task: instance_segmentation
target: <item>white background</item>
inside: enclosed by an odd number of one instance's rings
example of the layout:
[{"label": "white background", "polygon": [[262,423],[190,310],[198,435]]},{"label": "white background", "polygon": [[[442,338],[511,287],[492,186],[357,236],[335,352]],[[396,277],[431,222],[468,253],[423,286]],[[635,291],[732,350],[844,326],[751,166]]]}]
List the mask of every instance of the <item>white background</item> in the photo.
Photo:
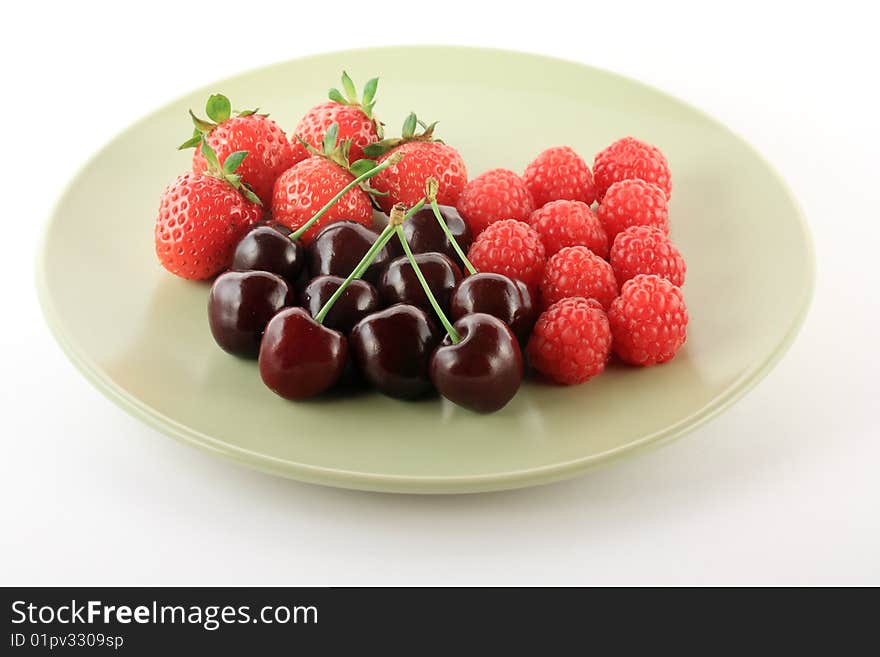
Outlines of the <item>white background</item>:
[{"label": "white background", "polygon": [[[0,401],[0,584],[710,584],[880,584],[880,447],[877,417],[880,200],[876,22],[855,3],[693,3],[526,3],[521,10],[455,2],[260,3],[10,3],[0,25],[3,205]],[[551,54],[614,70],[658,86],[715,115],[758,147],[788,180],[804,207],[816,241],[819,275],[815,302],[802,334],[782,363],[749,396],[712,423],[668,447],[567,482],[535,489],[478,496],[410,497],[350,492],[300,484],[248,471],[170,440],[132,419],[101,396],[68,363],[45,329],[35,297],[32,273],[37,236],[62,186],[91,154],[131,121],[192,88],[252,67],[320,51],[392,43],[442,43],[496,46]]]}]

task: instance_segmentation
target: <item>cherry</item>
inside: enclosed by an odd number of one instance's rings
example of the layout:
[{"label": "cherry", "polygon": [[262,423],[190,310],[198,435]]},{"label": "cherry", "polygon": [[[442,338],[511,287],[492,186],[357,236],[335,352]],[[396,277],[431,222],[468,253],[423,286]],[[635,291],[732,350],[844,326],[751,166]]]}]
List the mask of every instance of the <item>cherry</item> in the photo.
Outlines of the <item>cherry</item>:
[{"label": "cherry", "polygon": [[334,288],[329,297],[312,318],[304,308],[284,309],[274,316],[266,328],[260,350],[259,359],[260,374],[265,384],[282,397],[289,399],[300,399],[321,393],[342,379],[350,369],[348,355],[350,345],[343,334],[323,325],[336,302],[345,296],[349,286],[362,276],[395,232],[395,227],[403,222],[405,207],[399,204],[394,206],[391,218],[392,222],[370,246],[348,276]]},{"label": "cherry", "polygon": [[293,283],[293,288],[298,299],[302,299],[305,288],[312,279],[307,266],[303,266],[299,273],[299,275]]},{"label": "cherry", "polygon": [[[306,250],[311,276],[330,275],[345,277],[350,274],[379,237],[377,233],[354,221],[339,221],[330,224],[320,231]],[[373,283],[377,282],[383,268],[394,256],[386,247],[381,249],[365,273],[364,278]]]},{"label": "cherry", "polygon": [[330,388],[343,375],[348,359],[348,344],[345,337],[339,332],[323,326],[314,319],[302,308],[287,308],[277,313],[270,321],[265,331],[259,353],[259,370],[263,382],[278,395],[286,399],[295,400],[314,396]]},{"label": "cherry", "polygon": [[[458,255],[451,241],[439,223],[431,207],[425,207],[415,213],[403,225],[404,234],[413,252],[417,253],[437,252],[445,254],[454,262],[458,263]],[[473,240],[472,233],[454,206],[438,205],[438,210],[454,239],[463,252],[467,252]]]},{"label": "cherry", "polygon": [[208,314],[210,329],[215,340],[226,352],[245,357],[256,357],[259,353],[261,338],[268,322],[279,310],[294,303],[294,295],[291,285],[279,275],[262,271],[227,272],[219,276],[213,283],[208,299]]},{"label": "cherry", "polygon": [[[251,230],[238,244],[233,259],[232,268],[239,270],[264,270],[279,274],[292,283],[299,281],[305,269],[305,255],[300,238],[332,207],[350,190],[389,167],[401,161],[403,154],[393,154],[382,163],[360,174],[341,189],[303,225],[293,232],[275,221],[260,225]],[[328,127],[328,134],[338,135],[338,124],[334,123]],[[204,151],[216,159],[202,138]],[[244,194],[253,193],[245,186]],[[279,240],[275,233],[286,239]],[[336,273],[327,271],[315,273]]]},{"label": "cherry", "polygon": [[[380,308],[379,292],[369,283],[355,278],[349,284],[327,314],[322,324],[346,334],[350,332],[353,326],[364,317]],[[303,305],[314,318],[337,289],[343,284],[344,279],[337,276],[324,275],[312,279],[305,287],[301,296]]]},{"label": "cherry", "polygon": [[499,410],[511,400],[518,390],[522,380],[523,365],[520,348],[516,338],[508,326],[498,318],[482,313],[475,313],[464,316],[455,322],[454,327],[460,340],[454,341],[450,333],[430,358],[430,379],[441,394],[458,405],[480,413],[489,413]]},{"label": "cherry", "polygon": [[296,281],[303,268],[305,256],[300,242],[289,239],[289,231],[282,233],[277,227],[263,224],[252,228],[239,242],[234,252],[231,269],[241,271],[255,270],[275,273],[292,283]]},{"label": "cherry", "polygon": [[507,323],[522,345],[527,341],[536,320],[536,310],[527,286],[519,281],[500,274],[484,272],[475,274],[462,280],[452,293],[450,304],[450,313],[454,321],[473,313],[485,313],[493,316]]},{"label": "cherry", "polygon": [[[493,412],[503,407],[516,393],[521,383],[523,367],[520,347],[511,329],[500,319],[484,313],[472,313],[461,318],[454,324],[450,323],[418,261],[419,256],[414,255],[404,236],[403,227],[398,223],[395,227],[395,232],[429,303],[446,332],[443,342],[432,355],[429,364],[429,378],[445,398],[477,412]],[[444,232],[449,233],[436,204],[436,179],[431,178],[426,182],[427,197]],[[454,237],[450,240],[469,272],[476,276],[474,268],[459,248]],[[511,280],[510,285],[520,302],[525,303],[519,288]]]},{"label": "cherry", "polygon": [[[429,312],[432,310],[432,306],[407,255],[391,260],[381,278],[378,288],[383,301],[389,305],[396,303],[405,303],[417,306]],[[461,269],[447,256],[440,253],[420,253],[413,256],[434,296],[442,309],[448,309],[451,295],[453,290],[462,278]]]},{"label": "cherry", "polygon": [[527,318],[522,325],[528,329],[523,332],[527,340],[540,314],[540,312],[535,295],[525,283],[518,279],[512,279],[520,292],[523,302],[524,313]]},{"label": "cherry", "polygon": [[369,315],[356,324],[351,332],[350,343],[353,356],[358,368],[369,383],[384,394],[401,399],[412,399],[425,395],[431,388],[428,372],[429,361],[432,352],[439,342],[440,336],[435,326],[425,311],[412,305],[398,304]]}]

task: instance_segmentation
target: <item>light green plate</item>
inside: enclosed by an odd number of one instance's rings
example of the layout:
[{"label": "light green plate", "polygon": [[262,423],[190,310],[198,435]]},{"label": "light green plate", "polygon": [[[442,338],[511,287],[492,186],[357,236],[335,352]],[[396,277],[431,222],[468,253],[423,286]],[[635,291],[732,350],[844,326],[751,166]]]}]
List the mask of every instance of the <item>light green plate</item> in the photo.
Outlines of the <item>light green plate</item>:
[{"label": "light green plate", "polygon": [[[792,342],[806,314],[813,287],[814,265],[809,232],[795,199],[775,171],[749,145],[707,115],[643,84],[583,65],[515,52],[445,47],[399,47],[327,54],[263,68],[196,91],[139,121],[101,150],[70,183],[51,217],[38,260],[38,286],[46,318],[68,356],[100,390],[125,409],[164,433],[261,470],[314,483],[381,491],[431,493],[473,492],[528,486],[573,476],[599,463],[676,438],[725,409],[765,375]],[[427,120],[441,120],[438,136],[461,150],[472,176],[497,165],[521,171],[534,154],[551,145],[569,144],[588,159],[615,139],[631,134],[658,145],[667,155],[673,174],[672,235],[689,263],[685,295],[691,317],[688,343],[672,363],[644,370],[615,367],[585,385],[563,388],[527,383],[503,412],[481,417],[436,399],[407,404],[374,394],[296,403],[282,401],[262,385],[255,364],[226,355],[211,341],[206,318],[207,286],[178,280],[161,269],[153,252],[153,223],[162,187],[189,166],[190,154],[173,150],[188,132],[187,108],[201,108],[209,92],[222,91],[239,107],[260,106],[290,131],[307,108],[320,101],[344,68],[359,82],[380,75],[378,114],[394,131],[411,108]]]}]

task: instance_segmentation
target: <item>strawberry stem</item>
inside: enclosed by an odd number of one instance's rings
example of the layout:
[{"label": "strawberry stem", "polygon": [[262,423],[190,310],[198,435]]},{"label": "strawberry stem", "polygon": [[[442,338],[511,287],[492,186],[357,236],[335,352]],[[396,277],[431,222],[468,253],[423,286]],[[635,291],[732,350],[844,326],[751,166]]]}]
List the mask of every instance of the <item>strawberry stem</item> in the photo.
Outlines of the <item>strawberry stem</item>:
[{"label": "strawberry stem", "polygon": [[[395,224],[389,223],[350,274],[325,303],[314,318],[321,325],[334,304],[353,280],[361,278],[371,264],[380,250],[385,247],[395,234]],[[405,213],[400,220],[400,224],[425,204],[423,202]]]},{"label": "strawberry stem", "polygon": [[441,214],[436,199],[439,185],[437,179],[430,176],[426,182],[426,194],[434,214],[441,228],[450,242],[466,268],[470,274],[474,274],[478,273],[476,269],[465,255]]},{"label": "strawberry stem", "polygon": [[[441,308],[435,297],[418,265],[407,241],[402,226],[404,218],[401,203],[394,206],[389,222],[389,229],[393,226],[405,253],[431,305],[440,321],[450,338],[453,344],[459,343],[462,339]],[[395,221],[395,215],[396,211],[401,218]]]},{"label": "strawberry stem", "polygon": [[403,157],[402,153],[396,153],[380,164],[355,178],[332,198],[313,216],[303,225],[290,235],[290,239],[294,241],[298,239],[310,228],[349,191],[364,181],[376,175],[382,171],[400,162]]}]

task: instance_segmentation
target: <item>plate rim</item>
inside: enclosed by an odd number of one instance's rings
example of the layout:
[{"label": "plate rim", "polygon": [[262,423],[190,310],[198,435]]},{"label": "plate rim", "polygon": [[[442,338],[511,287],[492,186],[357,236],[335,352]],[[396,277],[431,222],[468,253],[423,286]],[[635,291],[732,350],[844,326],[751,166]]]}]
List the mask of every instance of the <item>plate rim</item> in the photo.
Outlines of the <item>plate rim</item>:
[{"label": "plate rim", "polygon": [[126,133],[192,93],[188,92],[163,103],[119,130],[78,167],[58,194],[43,225],[36,256],[36,288],[40,307],[51,333],[65,355],[93,386],[120,408],[152,428],[181,442],[219,455],[255,470],[304,482],[365,491],[397,493],[460,494],[514,489],[560,481],[599,466],[645,453],[683,436],[718,416],[746,395],[776,366],[794,342],[809,313],[816,286],[815,244],[803,208],[786,181],[774,165],[746,139],[719,120],[683,99],[637,79],[579,61],[520,50],[456,45],[393,45],[326,51],[251,68],[204,85],[211,86],[256,72],[330,55],[356,55],[367,51],[429,49],[455,50],[529,57],[586,68],[642,88],[681,105],[737,139],[766,167],[792,204],[804,242],[807,273],[800,309],[768,357],[749,368],[709,403],[673,424],[627,444],[584,457],[532,468],[476,475],[432,476],[381,474],[320,466],[282,459],[225,443],[180,423],[151,407],[110,380],[102,368],[65,334],[62,321],[53,304],[47,278],[46,253],[52,227],[65,200],[79,179],[106,150]]}]

